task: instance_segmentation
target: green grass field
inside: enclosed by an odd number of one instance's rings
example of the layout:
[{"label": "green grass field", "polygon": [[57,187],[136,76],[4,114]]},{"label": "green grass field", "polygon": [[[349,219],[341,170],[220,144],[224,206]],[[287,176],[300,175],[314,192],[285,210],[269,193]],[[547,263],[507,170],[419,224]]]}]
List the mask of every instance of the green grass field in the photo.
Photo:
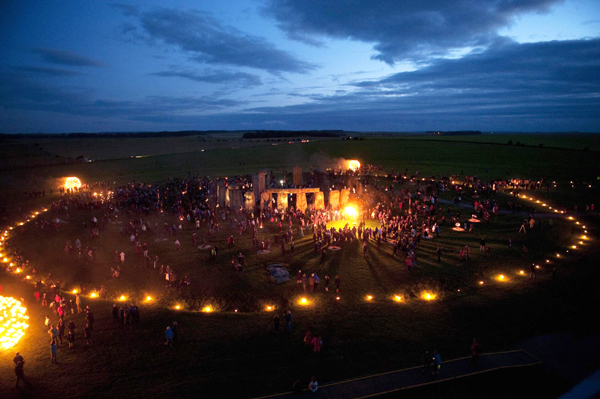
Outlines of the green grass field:
[{"label": "green grass field", "polygon": [[[43,319],[47,311],[34,303],[31,286],[2,272],[0,279],[5,294],[26,297],[32,324],[16,348],[26,357],[25,371],[34,389],[13,390],[12,349],[0,353],[0,397],[24,397],[252,397],[286,390],[297,377],[308,381],[313,374],[323,383],[420,364],[422,351],[436,347],[446,359],[468,355],[469,341],[476,335],[487,351],[510,349],[519,341],[539,334],[565,331],[594,332],[595,328],[582,317],[600,298],[595,286],[597,253],[592,245],[565,253],[582,229],[564,218],[554,217],[554,228],[519,235],[517,231],[525,214],[501,214],[477,225],[475,234],[455,232],[445,225],[439,238],[420,242],[417,270],[408,273],[402,259],[392,257],[392,245],[370,243],[368,258],[357,241],[345,243],[341,251],[328,251],[324,265],[313,247],[312,232],[302,239],[295,234],[295,254],[283,253],[272,241],[279,228],[267,223],[260,238],[270,237],[273,246],[270,254],[260,255],[251,250],[250,235],[238,235],[226,221],[216,237],[208,238],[206,225],[197,232],[200,242],[204,238],[220,249],[217,261],[210,261],[208,252],[192,247],[190,238],[195,226],[186,221],[178,237],[183,247],[177,252],[173,236],[162,242],[158,228],[141,236],[160,263],[172,266],[180,278],[188,274],[193,285],[182,289],[168,288],[158,274],[137,260],[128,238],[118,228],[133,217],[124,216],[119,223],[108,223],[94,242],[80,227],[96,213],[73,209],[59,232],[40,231],[30,223],[12,235],[11,242],[43,275],[52,274],[66,290],[83,289],[85,294],[104,284],[108,295],[102,299],[83,298],[96,317],[92,346],[86,346],[81,335],[83,315],[67,316],[76,320],[79,335],[74,349],[59,348],[58,365],[51,365]],[[48,186],[62,176],[75,175],[85,180],[158,182],[170,176],[187,176],[188,171],[212,176],[251,173],[266,167],[281,173],[299,164],[305,168],[334,166],[339,159],[355,159],[397,170],[420,171],[421,175],[475,174],[481,177],[547,177],[562,182],[548,193],[531,193],[551,203],[588,203],[596,198],[597,188],[569,187],[568,179],[590,180],[598,173],[593,152],[480,144],[381,139],[377,140],[283,144],[231,149],[217,148],[159,155],[157,141],[152,144],[155,157],[4,170],[2,176],[1,198],[8,210],[8,221],[17,220],[15,208],[36,209],[59,197],[55,194],[36,199],[23,198],[22,191]],[[296,270],[341,277],[340,301],[333,292],[304,293],[294,280]],[[112,322],[110,308],[121,294],[140,305],[142,320],[129,331]],[[66,240],[96,247],[98,256],[93,265],[62,252]],[[303,346],[302,338],[309,327],[324,338],[324,352],[316,356]],[[288,265],[292,281],[275,285],[265,268],[270,262]],[[273,332],[273,314],[292,310],[292,334]],[[165,327],[175,320],[181,328],[181,342],[173,348],[163,346]],[[123,275],[117,280],[108,277],[115,249],[126,253]],[[153,225],[176,224],[175,215],[161,214],[143,218]],[[241,250],[246,256],[246,270],[235,273],[229,261]],[[542,265],[537,280],[518,274],[533,262]],[[466,262],[458,260],[458,250],[466,245],[471,247],[472,259]],[[438,294],[438,300],[428,302],[418,298],[425,289]],[[491,253],[479,253],[479,238],[485,237]],[[228,250],[225,239],[230,233],[236,236],[236,247]],[[597,216],[589,216],[585,221],[593,234]],[[551,267],[558,266],[558,281],[551,281]],[[434,253],[438,246],[443,249],[442,261],[438,263]],[[210,313],[200,312],[208,304],[218,311]],[[309,306],[299,305],[299,297],[307,297]],[[401,303],[393,301],[395,294],[405,298]],[[530,249],[526,256],[520,250],[522,244]],[[101,155],[104,142],[93,150]],[[514,248],[508,248],[508,238],[514,239]],[[149,304],[143,300],[148,294],[154,298]],[[559,250],[563,255],[560,260],[553,256]],[[500,274],[506,275],[503,282],[495,278]],[[459,209],[451,204],[452,214]]]}]

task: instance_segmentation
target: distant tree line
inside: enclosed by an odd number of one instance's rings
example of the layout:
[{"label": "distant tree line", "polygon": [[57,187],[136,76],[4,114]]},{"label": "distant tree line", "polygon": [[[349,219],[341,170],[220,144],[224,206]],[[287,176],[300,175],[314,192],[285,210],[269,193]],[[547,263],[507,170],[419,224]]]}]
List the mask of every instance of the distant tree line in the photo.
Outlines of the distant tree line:
[{"label": "distant tree line", "polygon": [[244,139],[274,138],[289,138],[302,136],[309,137],[339,137],[344,134],[344,130],[321,130],[299,131],[286,131],[264,130],[256,130],[258,131],[247,132],[241,137]]},{"label": "distant tree line", "polygon": [[480,131],[428,131],[425,133],[430,134],[438,135],[451,136],[472,135],[480,135],[483,133]]}]

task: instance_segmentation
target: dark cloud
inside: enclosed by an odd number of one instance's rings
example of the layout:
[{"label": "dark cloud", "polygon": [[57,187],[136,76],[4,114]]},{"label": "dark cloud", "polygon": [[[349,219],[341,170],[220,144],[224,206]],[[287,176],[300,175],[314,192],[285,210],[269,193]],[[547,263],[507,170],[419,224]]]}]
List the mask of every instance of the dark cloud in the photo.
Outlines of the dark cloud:
[{"label": "dark cloud", "polygon": [[45,67],[29,66],[21,66],[17,67],[14,67],[14,70],[22,72],[30,73],[34,75],[45,76],[52,76],[56,77],[81,75],[81,72],[77,71],[70,70],[58,68]]},{"label": "dark cloud", "polygon": [[135,101],[129,101],[98,99],[94,98],[94,92],[86,88],[60,85],[53,86],[45,82],[30,79],[26,74],[5,72],[0,74],[0,109],[18,111],[39,111],[81,116],[95,116],[109,118],[133,119],[147,117],[157,117],[165,115],[192,114],[201,114],[208,111],[218,111],[246,104],[242,101],[223,98],[216,93],[209,95],[194,97],[181,97],[151,96]]},{"label": "dark cloud", "polygon": [[316,41],[321,37],[355,40],[374,44],[375,54],[373,58],[392,64],[401,60],[416,60],[445,55],[452,50],[486,45],[496,38],[498,30],[511,24],[516,17],[524,13],[547,11],[562,0],[394,0],[341,0],[333,2],[318,0],[269,0],[264,10],[266,14],[274,17],[278,22],[279,27],[287,33],[290,38],[309,43],[306,37]]},{"label": "dark cloud", "polygon": [[170,71],[163,71],[155,73],[152,75],[164,77],[176,77],[188,79],[199,82],[218,84],[225,83],[234,83],[241,87],[250,87],[257,86],[262,84],[260,77],[256,75],[247,73],[206,69],[200,72],[190,71],[178,71],[174,70]]},{"label": "dark cloud", "polygon": [[192,60],[207,64],[219,64],[254,68],[276,73],[284,72],[305,73],[316,68],[314,64],[299,60],[289,53],[278,49],[271,43],[263,38],[246,34],[233,27],[223,25],[208,13],[196,11],[183,11],[163,8],[137,14],[126,14],[136,17],[139,23],[139,28],[133,30],[130,24],[123,31],[136,40],[142,39],[149,43],[158,42],[177,47],[189,56]]},{"label": "dark cloud", "polygon": [[106,66],[102,62],[85,57],[70,51],[48,48],[36,48],[32,50],[41,56],[45,61],[55,64],[73,66],[86,66],[97,67]]}]

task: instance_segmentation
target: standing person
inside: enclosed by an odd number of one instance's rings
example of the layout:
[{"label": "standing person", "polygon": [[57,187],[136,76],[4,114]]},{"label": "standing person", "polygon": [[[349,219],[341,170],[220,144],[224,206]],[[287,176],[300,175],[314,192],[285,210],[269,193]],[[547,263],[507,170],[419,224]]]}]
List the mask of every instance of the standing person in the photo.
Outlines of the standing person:
[{"label": "standing person", "polygon": [[438,264],[441,260],[441,248],[439,247],[438,246],[435,253],[436,253]]},{"label": "standing person", "polygon": [[286,323],[286,327],[288,332],[291,332],[292,327],[291,322],[292,317],[291,313],[292,312],[288,310],[284,317]]},{"label": "standing person", "polygon": [[482,237],[480,241],[480,252],[485,252],[485,248],[486,242],[485,244],[485,239]]},{"label": "standing person", "polygon": [[69,330],[69,331],[67,335],[67,340],[69,348],[70,349],[72,349],[73,348],[73,344],[75,339],[75,335],[73,330]]},{"label": "standing person", "polygon": [[86,322],[84,329],[84,337],[86,340],[86,344],[89,345],[91,344],[91,336],[92,330],[88,322]]},{"label": "standing person", "polygon": [[433,353],[433,368],[432,375],[437,377],[441,368],[441,363],[442,363],[441,359],[441,355],[436,351],[438,350],[434,350]]},{"label": "standing person", "polygon": [[471,349],[472,354],[471,365],[474,366],[478,364],[479,358],[481,351],[481,344],[477,343],[476,339],[473,339],[472,344],[470,349]]},{"label": "standing person", "polygon": [[115,322],[119,322],[119,313],[120,315],[119,307],[115,304],[113,304],[112,311],[113,321]]},{"label": "standing person", "polygon": [[315,377],[312,377],[310,382],[308,386],[308,387],[313,393],[318,391],[318,383],[315,379]]},{"label": "standing person", "polygon": [[336,293],[339,293],[340,285],[341,285],[341,281],[339,277],[340,276],[335,276],[335,283],[336,289]]},{"label": "standing person", "polygon": [[62,317],[59,321],[57,326],[58,330],[58,336],[61,346],[63,342],[63,340],[65,329],[65,325],[63,320]]},{"label": "standing person", "polygon": [[329,292],[329,286],[328,288],[330,281],[330,279],[328,275],[325,275],[324,280],[325,278],[324,286],[325,284],[325,291],[328,292]]},{"label": "standing person", "polygon": [[322,251],[321,262],[320,260],[320,265],[324,265],[325,264],[326,256],[326,251],[324,248]]},{"label": "standing person", "polygon": [[309,278],[308,277],[309,291],[312,292],[314,291],[315,281],[315,276],[313,272]]},{"label": "standing person", "polygon": [[167,345],[173,347],[173,331],[172,331],[170,326],[167,326],[165,332],[165,336],[166,340],[165,345]]},{"label": "standing person", "polygon": [[273,320],[274,324],[274,331],[277,332],[279,331],[280,321],[279,315],[277,314],[276,313]]},{"label": "standing person", "polygon": [[532,263],[530,267],[530,279],[534,279],[537,278],[537,271],[535,266],[536,265]]},{"label": "standing person", "polygon": [[76,301],[77,312],[78,314],[82,312],[82,304],[81,299],[79,294],[76,294]]},{"label": "standing person", "polygon": [[173,333],[173,342],[175,345],[178,341],[179,337],[179,329],[178,324],[175,320],[172,325],[171,329]]},{"label": "standing person", "polygon": [[431,364],[432,358],[429,351],[427,350],[426,350],[423,355],[422,360],[423,370],[422,368],[423,373],[424,373],[428,372],[431,368]]},{"label": "standing person", "polygon": [[89,324],[90,330],[92,330],[93,332],[94,316],[92,312],[89,308],[90,307],[86,307],[86,311],[85,309],[86,314],[85,319],[87,324]]},{"label": "standing person", "polygon": [[50,344],[51,354],[51,363],[56,364],[58,364],[56,357],[57,351],[57,345],[55,340],[53,338]]},{"label": "standing person", "polygon": [[320,336],[316,335],[312,338],[311,343],[313,346],[313,353],[320,353],[322,346],[322,341]]}]

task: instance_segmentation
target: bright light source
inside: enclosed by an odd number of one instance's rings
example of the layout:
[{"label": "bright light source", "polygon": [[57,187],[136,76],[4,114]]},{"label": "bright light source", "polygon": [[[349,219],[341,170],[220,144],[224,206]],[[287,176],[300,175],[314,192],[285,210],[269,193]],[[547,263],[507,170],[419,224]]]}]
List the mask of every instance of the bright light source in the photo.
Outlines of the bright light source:
[{"label": "bright light source", "polygon": [[353,170],[351,171],[355,172],[360,169],[361,165],[359,161],[357,160],[350,160],[348,165],[348,169]]},{"label": "bright light source", "polygon": [[303,297],[301,298],[300,298],[298,302],[300,305],[304,305],[305,306],[309,304],[309,300],[308,302],[307,298]]},{"label": "bright light source", "polygon": [[357,213],[358,213],[356,208],[352,206],[348,206],[344,208],[343,213],[345,215],[348,217],[355,219],[357,217]]},{"label": "bright light source", "polygon": [[437,295],[435,293],[427,291],[423,291],[420,296],[421,298],[422,299],[426,301],[432,301],[436,299],[437,297]]},{"label": "bright light source", "polygon": [[175,307],[176,310],[180,310],[181,308],[181,307],[178,303]]},{"label": "bright light source", "polygon": [[403,296],[395,295],[393,299],[394,299],[394,301],[398,302],[402,302],[403,298],[401,297]]},{"label": "bright light source", "polygon": [[21,302],[9,297],[0,296],[0,349],[5,350],[17,344],[17,342],[25,335],[25,330],[29,327],[28,323],[29,317],[27,314],[27,309],[21,305]]},{"label": "bright light source", "polygon": [[119,301],[124,301],[128,298],[124,295],[121,295],[119,298]]},{"label": "bright light source", "polygon": [[214,310],[212,306],[210,305],[205,306],[202,310],[203,312],[208,313],[213,312]]},{"label": "bright light source", "polygon": [[92,292],[90,295],[91,298],[97,298],[98,296],[99,295],[95,292]]},{"label": "bright light source", "polygon": [[66,189],[70,189],[77,188],[77,189],[81,188],[82,184],[79,178],[75,177],[67,177],[64,184],[64,188]]},{"label": "bright light source", "polygon": [[371,301],[373,300],[373,296],[371,295],[367,295],[366,298],[367,301]]},{"label": "bright light source", "polygon": [[152,301],[153,298],[152,297],[148,295],[147,297],[146,295],[146,301]]}]

